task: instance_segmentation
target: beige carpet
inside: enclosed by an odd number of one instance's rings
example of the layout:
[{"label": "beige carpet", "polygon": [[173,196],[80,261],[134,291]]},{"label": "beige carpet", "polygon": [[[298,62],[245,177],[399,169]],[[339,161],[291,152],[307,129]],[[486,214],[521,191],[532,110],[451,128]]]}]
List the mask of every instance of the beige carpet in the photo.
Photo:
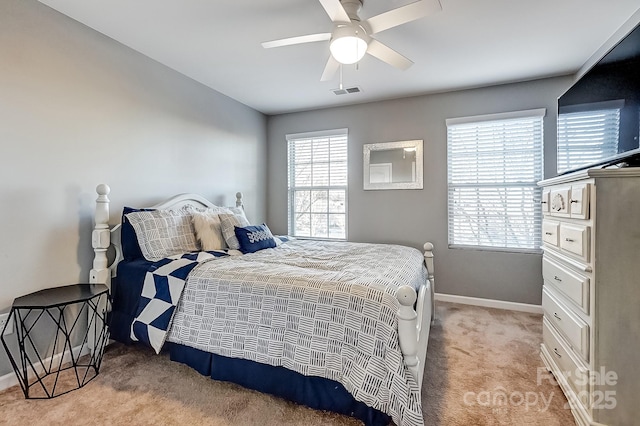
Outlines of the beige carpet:
[{"label": "beige carpet", "polygon": [[[228,383],[217,382],[200,375],[188,367],[172,362],[165,356],[155,356],[150,350],[113,344],[106,351],[100,375],[83,388],[51,400],[25,400],[20,389],[16,387],[0,392],[0,425],[213,425],[217,426],[236,425],[362,425],[359,421],[343,416],[313,410]],[[560,390],[541,368],[542,384],[537,384],[538,368],[542,367],[538,349],[541,337],[541,316],[445,303],[439,303],[437,310],[438,319],[431,332],[425,376],[423,403],[426,425],[574,425],[572,415],[564,408],[566,401]]]},{"label": "beige carpet", "polygon": [[542,319],[541,315],[439,302],[436,310],[438,318],[429,341],[428,354],[424,381],[423,404],[426,425],[543,425],[548,426],[575,425],[571,412],[566,407],[567,401],[559,387],[544,367],[539,355],[539,348],[542,337]]}]

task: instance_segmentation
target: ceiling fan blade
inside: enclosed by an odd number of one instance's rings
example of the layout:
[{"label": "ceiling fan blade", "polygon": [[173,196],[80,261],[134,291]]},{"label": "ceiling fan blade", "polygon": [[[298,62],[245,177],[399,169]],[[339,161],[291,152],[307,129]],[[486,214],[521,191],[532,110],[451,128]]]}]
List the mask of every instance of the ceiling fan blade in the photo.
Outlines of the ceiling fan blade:
[{"label": "ceiling fan blade", "polygon": [[334,76],[340,65],[338,61],[334,59],[332,55],[330,55],[322,75],[321,80],[322,81],[328,81]]},{"label": "ceiling fan blade", "polygon": [[292,45],[313,42],[324,41],[328,41],[331,37],[331,33],[317,33],[319,34],[314,34],[294,37],[288,38],[265,42],[261,45],[265,48],[271,48]]},{"label": "ceiling fan blade", "polygon": [[369,34],[373,34],[428,16],[441,10],[442,8],[439,0],[421,0],[372,17],[363,22],[368,26],[370,31]]},{"label": "ceiling fan blade", "polygon": [[337,23],[347,23],[351,22],[350,18],[342,5],[339,0],[318,0],[321,4],[330,18],[332,22]]},{"label": "ceiling fan blade", "polygon": [[389,47],[372,38],[368,45],[367,53],[386,63],[395,67],[401,70],[407,70],[413,63],[413,62]]}]

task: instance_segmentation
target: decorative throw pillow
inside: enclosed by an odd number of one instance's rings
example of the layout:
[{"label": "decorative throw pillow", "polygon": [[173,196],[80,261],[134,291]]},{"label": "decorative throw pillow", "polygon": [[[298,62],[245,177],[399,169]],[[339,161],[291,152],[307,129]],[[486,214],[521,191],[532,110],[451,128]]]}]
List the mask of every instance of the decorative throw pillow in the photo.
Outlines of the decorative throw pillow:
[{"label": "decorative throw pillow", "polygon": [[172,255],[190,252],[198,250],[195,234],[191,218],[191,212],[186,209],[178,210],[161,210],[132,212],[125,215],[133,227],[142,253],[147,260],[156,261]]},{"label": "decorative throw pillow", "polygon": [[244,254],[251,253],[268,248],[273,248],[277,246],[275,238],[266,224],[257,225],[242,227],[235,227],[234,231],[240,246],[239,250]]},{"label": "decorative throw pillow", "polygon": [[230,214],[218,214],[221,224],[222,233],[227,244],[229,249],[236,250],[240,250],[240,245],[237,238],[235,234],[235,226],[242,227],[249,226],[250,224],[244,215],[238,215],[230,213]]},{"label": "decorative throw pillow", "polygon": [[200,243],[200,246],[203,251],[220,250],[226,249],[227,245],[222,232],[220,219],[218,215],[221,213],[227,214],[231,213],[228,209],[220,207],[210,208],[203,211],[196,211],[192,212],[192,219],[197,239]]}]

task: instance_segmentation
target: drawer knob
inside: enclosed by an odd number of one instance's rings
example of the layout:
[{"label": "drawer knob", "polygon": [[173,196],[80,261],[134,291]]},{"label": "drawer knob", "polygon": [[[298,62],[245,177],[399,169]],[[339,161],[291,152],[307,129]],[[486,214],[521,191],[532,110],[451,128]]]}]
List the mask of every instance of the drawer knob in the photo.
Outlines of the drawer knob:
[{"label": "drawer knob", "polygon": [[560,282],[562,282],[562,279],[557,276],[554,276],[554,280]]},{"label": "drawer knob", "polygon": [[553,233],[551,232],[545,232],[545,235],[553,235]]},{"label": "drawer knob", "polygon": [[559,358],[563,357],[562,356],[558,351],[557,348],[554,348],[554,354]]},{"label": "drawer knob", "polygon": [[561,317],[559,317],[557,313],[554,313],[554,317],[558,320],[562,320]]},{"label": "drawer knob", "polygon": [[570,238],[565,238],[565,241],[568,242],[575,242],[575,240]]},{"label": "drawer knob", "polygon": [[543,204],[547,204],[547,201],[542,201],[539,203]]},{"label": "drawer knob", "polygon": [[578,203],[581,201],[573,199],[569,201],[571,202],[569,203]]}]

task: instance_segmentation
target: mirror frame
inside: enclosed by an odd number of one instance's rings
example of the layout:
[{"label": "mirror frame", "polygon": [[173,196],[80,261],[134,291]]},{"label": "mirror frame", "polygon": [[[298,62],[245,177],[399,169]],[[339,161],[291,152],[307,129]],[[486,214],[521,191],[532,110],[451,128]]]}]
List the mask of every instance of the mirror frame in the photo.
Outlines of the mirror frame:
[{"label": "mirror frame", "polygon": [[[423,189],[423,140],[409,140],[405,141],[390,142],[363,144],[363,159],[364,181],[363,189],[366,190]],[[370,157],[372,151],[379,151],[396,149],[401,148],[416,148],[416,178],[415,182],[377,183],[370,183]]]}]

